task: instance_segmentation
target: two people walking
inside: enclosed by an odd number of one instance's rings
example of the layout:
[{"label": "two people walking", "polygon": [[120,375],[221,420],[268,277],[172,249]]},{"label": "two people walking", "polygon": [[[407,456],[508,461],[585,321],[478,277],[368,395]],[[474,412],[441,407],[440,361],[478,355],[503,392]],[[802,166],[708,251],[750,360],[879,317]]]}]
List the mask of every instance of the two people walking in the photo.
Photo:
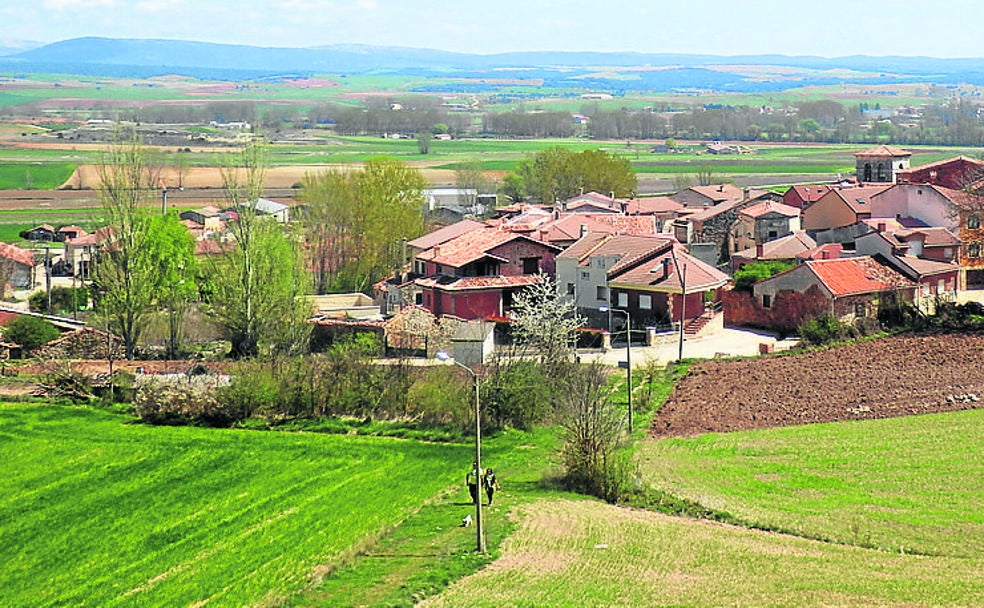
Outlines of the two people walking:
[{"label": "two people walking", "polygon": [[472,467],[466,477],[466,481],[473,504],[480,500],[479,493],[479,483],[486,494],[489,506],[493,504],[494,494],[499,488],[499,484],[492,468],[487,468],[484,473],[479,470],[477,462],[473,462]]}]

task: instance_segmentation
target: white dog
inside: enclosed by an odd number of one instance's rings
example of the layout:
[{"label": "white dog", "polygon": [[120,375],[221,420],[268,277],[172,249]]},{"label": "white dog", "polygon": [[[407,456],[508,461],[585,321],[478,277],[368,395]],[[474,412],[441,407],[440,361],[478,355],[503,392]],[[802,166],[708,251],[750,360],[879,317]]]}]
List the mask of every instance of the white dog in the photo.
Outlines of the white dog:
[{"label": "white dog", "polygon": [[462,519],[462,527],[467,527],[471,525],[472,523],[472,516],[473,515],[469,514]]}]

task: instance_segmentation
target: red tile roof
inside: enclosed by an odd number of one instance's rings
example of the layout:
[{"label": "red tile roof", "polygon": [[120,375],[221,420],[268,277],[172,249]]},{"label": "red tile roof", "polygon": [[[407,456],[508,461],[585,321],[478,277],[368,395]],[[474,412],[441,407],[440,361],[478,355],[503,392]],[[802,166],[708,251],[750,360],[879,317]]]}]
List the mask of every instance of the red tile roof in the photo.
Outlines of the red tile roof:
[{"label": "red tile roof", "polygon": [[817,200],[832,189],[830,185],[797,185],[790,188],[792,190],[806,203],[811,203]]},{"label": "red tile roof", "polygon": [[892,187],[891,183],[877,186],[865,186],[832,190],[835,194],[843,200],[854,213],[871,213],[871,199],[879,194]]},{"label": "red tile roof", "polygon": [[612,234],[652,235],[659,233],[654,216],[629,216],[607,213],[572,213],[562,215],[557,219],[548,222],[538,228],[532,235],[541,241],[552,243],[569,243],[580,238],[582,231],[582,227],[589,232],[602,232]]},{"label": "red tile roof", "polygon": [[[671,248],[681,268],[686,267],[686,294],[694,293],[716,288],[726,284],[730,279],[729,275],[689,255],[683,245],[674,243],[671,247],[656,249],[651,256],[639,256],[631,260],[624,260],[609,270],[609,286],[633,289],[644,287],[654,291],[677,293],[682,292],[682,287],[671,252]],[[664,264],[669,264],[665,271]]]},{"label": "red tile roof", "polygon": [[878,263],[870,257],[859,257],[857,258],[843,258],[831,260],[811,260],[803,262],[834,297],[887,291],[897,288],[912,287],[913,283],[897,272]]},{"label": "red tile roof", "polygon": [[441,243],[446,242],[461,235],[474,230],[486,228],[486,224],[470,219],[466,219],[439,229],[412,240],[408,241],[407,245],[419,249],[427,249]]},{"label": "red tile roof", "polygon": [[12,244],[0,242],[0,257],[26,266],[33,267],[35,263],[33,254],[29,251]]},{"label": "red tile roof", "polygon": [[734,253],[734,257],[769,260],[784,259],[792,259],[799,255],[816,247],[816,242],[804,231],[797,231],[789,235],[762,244],[763,251],[761,256],[757,256],[757,246]]},{"label": "red tile roof", "polygon": [[800,209],[792,206],[777,202],[768,200],[748,207],[740,211],[740,214],[757,219],[770,213],[776,213],[788,217],[798,217],[800,214]]},{"label": "red tile roof", "polygon": [[[463,234],[451,240],[432,247],[418,254],[418,259],[454,268],[459,268],[480,259],[488,257],[502,261],[507,261],[502,258],[491,253],[492,250],[514,240],[521,239],[536,241],[522,234],[491,227],[477,230]],[[544,247],[557,249],[546,243],[539,243]]]},{"label": "red tile roof", "polygon": [[516,275],[514,276],[496,276],[466,277],[448,282],[439,277],[430,277],[415,280],[415,284],[421,287],[434,288],[444,291],[460,291],[497,289],[528,286],[536,284],[540,281],[539,275]]},{"label": "red tile roof", "polygon": [[587,265],[593,256],[620,256],[620,259],[629,259],[661,247],[665,247],[677,240],[671,235],[614,235],[594,232],[590,232],[569,247],[556,257],[561,258],[572,258],[577,259],[579,265]]},{"label": "red tile roof", "polygon": [[857,157],[890,157],[911,156],[912,152],[898,148],[886,145],[880,145],[861,152],[853,153]]},{"label": "red tile roof", "polygon": [[667,196],[655,196],[651,197],[643,197],[627,200],[626,214],[634,215],[652,215],[678,212],[684,208],[682,204]]}]

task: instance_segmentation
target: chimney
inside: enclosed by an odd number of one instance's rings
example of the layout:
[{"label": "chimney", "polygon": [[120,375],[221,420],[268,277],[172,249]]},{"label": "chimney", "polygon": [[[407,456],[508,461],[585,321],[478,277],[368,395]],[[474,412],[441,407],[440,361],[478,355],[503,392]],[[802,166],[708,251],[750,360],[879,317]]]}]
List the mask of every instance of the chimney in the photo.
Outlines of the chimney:
[{"label": "chimney", "polygon": [[755,249],[756,253],[755,254],[757,259],[761,259],[763,257],[764,253],[764,244],[759,242],[760,243],[756,243],[756,245]]},{"label": "chimney", "polygon": [[722,183],[718,188],[718,192],[723,192],[724,185]]},{"label": "chimney", "polygon": [[664,258],[662,264],[663,268],[662,279],[660,280],[666,280],[669,276],[670,272],[671,258]]},{"label": "chimney", "polygon": [[580,227],[579,237],[583,237],[588,233],[588,229],[586,224],[581,224]]}]

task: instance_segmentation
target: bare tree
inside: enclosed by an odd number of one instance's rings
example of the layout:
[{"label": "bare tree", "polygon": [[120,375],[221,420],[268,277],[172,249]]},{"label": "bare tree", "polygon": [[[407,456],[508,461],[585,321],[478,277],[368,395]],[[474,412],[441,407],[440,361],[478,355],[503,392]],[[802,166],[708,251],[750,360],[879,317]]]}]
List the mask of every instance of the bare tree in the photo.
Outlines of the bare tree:
[{"label": "bare tree", "polygon": [[513,314],[516,320],[513,329],[518,344],[529,346],[538,352],[542,363],[550,376],[554,376],[573,362],[576,347],[577,331],[584,323],[585,319],[577,314],[574,302],[560,291],[558,283],[541,272],[538,282],[518,294],[514,302]]},{"label": "bare tree", "polygon": [[627,465],[616,452],[619,446],[625,418],[620,410],[613,404],[606,370],[598,362],[590,365],[571,368],[562,380],[559,395],[560,422],[564,435],[564,442],[561,453],[566,473],[566,482],[571,489],[603,498],[611,502],[617,502],[625,490],[628,477]]}]

